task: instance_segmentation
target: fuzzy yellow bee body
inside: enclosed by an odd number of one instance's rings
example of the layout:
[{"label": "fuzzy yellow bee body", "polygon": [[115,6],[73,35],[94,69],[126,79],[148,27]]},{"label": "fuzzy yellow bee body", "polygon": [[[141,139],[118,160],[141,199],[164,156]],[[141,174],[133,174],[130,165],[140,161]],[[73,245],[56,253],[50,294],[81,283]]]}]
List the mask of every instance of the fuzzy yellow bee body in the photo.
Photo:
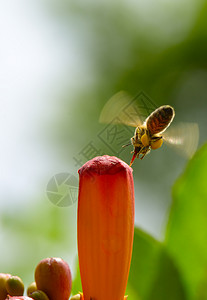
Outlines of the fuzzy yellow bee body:
[{"label": "fuzzy yellow bee body", "polygon": [[134,153],[130,165],[131,166],[135,158],[139,158],[139,154],[143,156],[140,157],[142,160],[146,154],[149,153],[150,149],[156,150],[162,146],[163,141],[162,137],[162,133],[165,131],[172,121],[175,115],[174,109],[168,105],[164,105],[153,111],[150,115],[145,121],[143,125],[139,126],[135,129],[135,135],[131,138],[131,142],[134,147]]}]

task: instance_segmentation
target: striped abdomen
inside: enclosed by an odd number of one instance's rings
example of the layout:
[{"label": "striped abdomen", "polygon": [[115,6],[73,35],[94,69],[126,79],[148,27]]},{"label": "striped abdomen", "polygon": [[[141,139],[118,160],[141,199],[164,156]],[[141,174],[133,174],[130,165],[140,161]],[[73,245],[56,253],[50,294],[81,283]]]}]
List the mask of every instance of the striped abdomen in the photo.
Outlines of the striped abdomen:
[{"label": "striped abdomen", "polygon": [[174,110],[171,106],[167,105],[165,105],[160,107],[150,114],[150,115],[146,120],[146,126],[149,131],[151,135],[159,133],[163,131],[169,126],[173,119],[175,114]]}]

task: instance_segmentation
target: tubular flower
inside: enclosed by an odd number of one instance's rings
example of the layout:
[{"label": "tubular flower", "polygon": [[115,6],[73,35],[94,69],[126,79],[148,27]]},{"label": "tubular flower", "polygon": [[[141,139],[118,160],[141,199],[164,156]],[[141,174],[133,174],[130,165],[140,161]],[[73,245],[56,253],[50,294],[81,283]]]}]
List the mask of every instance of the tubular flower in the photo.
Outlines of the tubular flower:
[{"label": "tubular flower", "polygon": [[83,291],[83,297],[81,294],[81,299],[88,300],[123,300],[128,298],[124,296],[127,283],[131,259],[134,229],[134,188],[132,170],[129,166],[118,158],[106,156],[97,157],[89,161],[80,168],[79,173],[80,178],[79,187],[78,212],[78,249],[80,272]]}]

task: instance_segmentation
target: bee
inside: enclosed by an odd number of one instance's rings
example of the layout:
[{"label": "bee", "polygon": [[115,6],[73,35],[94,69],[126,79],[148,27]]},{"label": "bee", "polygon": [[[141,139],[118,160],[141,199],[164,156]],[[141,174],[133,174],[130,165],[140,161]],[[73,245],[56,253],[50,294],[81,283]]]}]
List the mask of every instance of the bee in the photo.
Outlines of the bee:
[{"label": "bee", "polygon": [[175,112],[173,107],[169,105],[165,105],[161,106],[155,110],[142,122],[139,111],[139,110],[134,103],[134,99],[124,92],[119,92],[112,97],[106,104],[103,109],[100,116],[99,121],[103,123],[124,124],[130,126],[135,127],[134,135],[131,139],[131,143],[121,146],[124,147],[131,145],[134,147],[133,154],[130,164],[131,167],[136,157],[142,159],[152,150],[162,147],[163,141],[177,149],[179,153],[190,159],[196,150],[198,143],[199,131],[197,123],[181,123],[165,131],[171,124],[175,116]]}]

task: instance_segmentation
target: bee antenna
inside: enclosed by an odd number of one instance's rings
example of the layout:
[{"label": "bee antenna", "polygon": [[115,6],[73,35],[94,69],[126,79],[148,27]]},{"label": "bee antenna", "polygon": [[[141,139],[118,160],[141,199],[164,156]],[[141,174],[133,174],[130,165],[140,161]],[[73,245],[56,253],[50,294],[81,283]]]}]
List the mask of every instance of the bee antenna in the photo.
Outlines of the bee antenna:
[{"label": "bee antenna", "polygon": [[125,145],[122,145],[122,148],[124,148],[131,145],[131,143],[129,143]]}]

